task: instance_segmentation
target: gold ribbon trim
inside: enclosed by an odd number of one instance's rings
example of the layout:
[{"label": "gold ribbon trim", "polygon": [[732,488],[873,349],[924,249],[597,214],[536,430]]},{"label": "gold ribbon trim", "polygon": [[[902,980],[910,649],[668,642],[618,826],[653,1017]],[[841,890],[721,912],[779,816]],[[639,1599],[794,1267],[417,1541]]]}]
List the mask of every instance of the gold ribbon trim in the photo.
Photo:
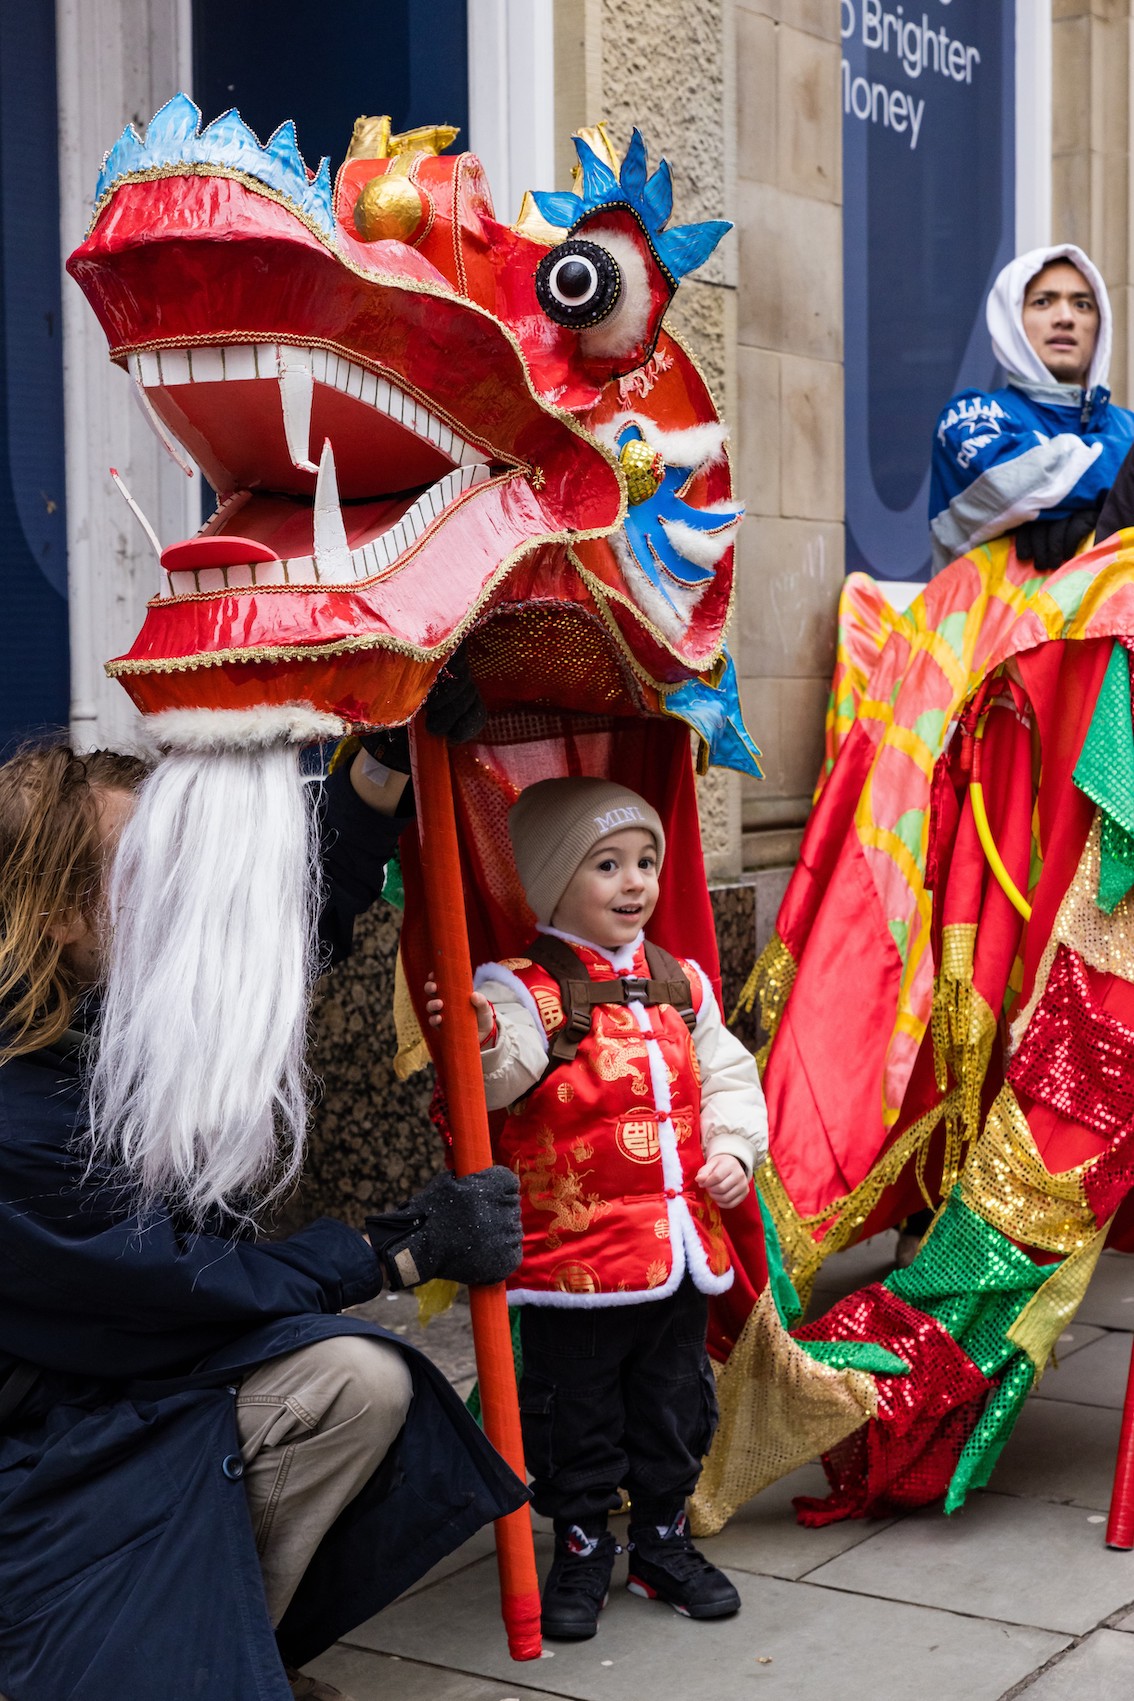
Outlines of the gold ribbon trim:
[{"label": "gold ribbon trim", "polygon": [[[956,922],[943,927],[941,969],[935,984],[930,1024],[938,1089],[944,1093],[948,1088],[950,1073],[960,1092],[956,1107],[946,1116],[946,1143],[943,1166],[942,1195],[947,1198],[956,1182],[965,1145],[975,1140],[980,1131],[981,1097],[998,1026],[993,1011],[972,983],[977,924]],[[928,1196],[920,1164],[918,1179],[930,1207],[939,1203]]]},{"label": "gold ribbon trim", "polygon": [[1012,1241],[1066,1256],[1077,1254],[1094,1236],[1098,1224],[1084,1194],[1083,1175],[1088,1163],[1060,1173],[1049,1172],[1040,1156],[1026,1118],[1011,1086],[1006,1083],[991,1107],[982,1133],[972,1148],[959,1182],[962,1202]]},{"label": "gold ribbon trim", "polygon": [[[956,1112],[961,1090],[957,1087],[902,1133],[855,1188],[812,1216],[798,1214],[771,1160],[760,1169],[760,1190],[774,1219],[786,1266],[802,1303],[806,1305],[815,1276],[827,1257],[852,1243],[887,1188],[894,1184],[910,1161],[924,1161],[924,1151],[942,1118]],[[816,1240],[813,1230],[825,1227],[823,1234]]]},{"label": "gold ribbon trim", "polygon": [[431,1060],[426,1040],[420,1027],[407,982],[400,945],[395,965],[393,1010],[397,1047],[393,1065],[396,1077],[402,1082],[426,1067]]},{"label": "gold ribbon trim", "polygon": [[797,965],[788,948],[778,934],[774,934],[751,970],[729,1019],[730,1025],[736,1021],[742,1010],[749,1015],[755,1003],[759,998],[759,1024],[769,1037],[756,1054],[757,1065],[762,1076],[796,976]]},{"label": "gold ribbon trim", "polygon": [[700,1537],[718,1532],[741,1505],[786,1474],[838,1444],[876,1414],[877,1396],[873,1378],[862,1371],[836,1370],[813,1359],[789,1336],[780,1322],[770,1290],[764,1291],[716,1382],[721,1420],[690,1507],[693,1532]]},{"label": "gold ribbon trim", "polygon": [[1035,1293],[1008,1330],[1008,1338],[1032,1360],[1038,1381],[1052,1357],[1056,1341],[1073,1318],[1081,1304],[1103,1248],[1109,1228],[1109,1221],[1066,1259]]}]

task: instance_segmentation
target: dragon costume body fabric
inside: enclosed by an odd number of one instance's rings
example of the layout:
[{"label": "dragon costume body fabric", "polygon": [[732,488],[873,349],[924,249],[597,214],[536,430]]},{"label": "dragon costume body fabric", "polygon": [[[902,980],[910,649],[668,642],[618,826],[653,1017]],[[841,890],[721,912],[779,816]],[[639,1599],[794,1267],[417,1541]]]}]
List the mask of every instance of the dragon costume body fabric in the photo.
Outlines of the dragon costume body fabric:
[{"label": "dragon costume body fabric", "polygon": [[[885,1514],[944,1497],[947,1511],[988,1480],[1020,1409],[1079,1304],[1104,1244],[1134,1251],[1134,965],[1134,750],[1129,649],[1134,640],[1134,535],[1121,532],[1047,577],[1017,560],[1009,539],[978,547],[937,576],[905,614],[897,614],[866,575],[852,575],[844,592],[824,771],[796,870],[751,985],[769,1035],[764,1076],[771,1126],[771,1159],[759,1179],[784,1257],[724,1376],[762,1376],[774,1397],[748,1414],[748,1459],[721,1451],[714,1522],[740,1498],[821,1449],[832,1492],[827,1500],[796,1502],[801,1522]],[[900,1221],[928,1202],[939,1208],[915,1261],[800,1328],[800,1302],[829,1253]],[[837,1342],[894,1354],[888,1369],[836,1374]],[[798,1356],[820,1338],[827,1375]]]}]

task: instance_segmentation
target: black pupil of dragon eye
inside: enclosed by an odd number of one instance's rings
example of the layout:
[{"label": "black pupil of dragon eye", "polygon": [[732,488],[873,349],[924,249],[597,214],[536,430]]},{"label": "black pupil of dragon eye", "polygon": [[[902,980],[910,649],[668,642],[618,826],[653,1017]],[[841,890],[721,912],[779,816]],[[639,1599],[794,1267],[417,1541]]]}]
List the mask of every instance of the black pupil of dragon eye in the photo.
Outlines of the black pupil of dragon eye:
[{"label": "black pupil of dragon eye", "polygon": [[554,289],[564,300],[573,304],[581,303],[594,293],[598,282],[596,271],[592,263],[578,256],[573,256],[564,260],[557,266],[553,275]]},{"label": "black pupil of dragon eye", "polygon": [[599,323],[611,313],[621,296],[622,278],[618,265],[606,247],[581,239],[570,239],[546,253],[537,266],[534,280],[537,300],[544,313],[554,322],[566,328],[584,329]]}]

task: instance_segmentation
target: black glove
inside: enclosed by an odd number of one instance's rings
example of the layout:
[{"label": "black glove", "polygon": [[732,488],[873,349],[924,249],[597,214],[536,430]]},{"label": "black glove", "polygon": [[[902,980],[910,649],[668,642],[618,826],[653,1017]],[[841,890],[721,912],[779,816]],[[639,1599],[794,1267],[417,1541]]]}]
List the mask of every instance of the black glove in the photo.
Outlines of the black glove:
[{"label": "black glove", "polygon": [[408,731],[406,725],[391,728],[374,730],[361,736],[359,741],[363,749],[373,758],[388,768],[399,773],[409,774],[411,770]]},{"label": "black glove", "polygon": [[479,691],[471,677],[465,644],[461,644],[452,654],[432,687],[426,700],[425,711],[427,729],[436,736],[447,738],[452,743],[463,743],[475,738],[483,729],[486,719],[486,709]]},{"label": "black glove", "polygon": [[438,1176],[399,1210],[367,1219],[366,1227],[372,1246],[382,1263],[390,1289],[410,1288],[437,1276],[472,1285],[490,1285],[504,1280],[520,1263],[522,1244],[518,1178],[509,1168],[494,1166],[460,1179],[447,1171]]},{"label": "black glove", "polygon": [[1037,519],[1019,526],[1015,536],[1017,558],[1034,563],[1038,571],[1045,573],[1053,572],[1072,558],[1081,543],[1096,527],[1101,506],[1101,501],[1063,518],[1048,520]]}]

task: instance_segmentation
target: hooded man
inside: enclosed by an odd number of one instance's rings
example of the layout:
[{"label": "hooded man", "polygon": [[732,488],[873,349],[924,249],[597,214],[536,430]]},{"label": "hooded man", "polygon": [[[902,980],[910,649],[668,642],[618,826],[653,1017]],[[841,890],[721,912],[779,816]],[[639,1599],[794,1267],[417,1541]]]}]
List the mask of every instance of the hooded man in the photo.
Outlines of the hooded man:
[{"label": "hooded man", "polygon": [[1112,315],[1105,282],[1080,248],[1066,244],[1030,251],[1013,259],[999,274],[987,301],[986,316],[994,353],[1006,375],[1006,387],[989,392],[970,388],[951,399],[938,421],[933,445],[930,516],[935,574],[979,543],[1015,531],[1017,555],[1049,572],[1070,558],[1096,524],[1103,501],[1134,438],[1134,413],[1113,405],[1106,387],[1112,343]]}]

